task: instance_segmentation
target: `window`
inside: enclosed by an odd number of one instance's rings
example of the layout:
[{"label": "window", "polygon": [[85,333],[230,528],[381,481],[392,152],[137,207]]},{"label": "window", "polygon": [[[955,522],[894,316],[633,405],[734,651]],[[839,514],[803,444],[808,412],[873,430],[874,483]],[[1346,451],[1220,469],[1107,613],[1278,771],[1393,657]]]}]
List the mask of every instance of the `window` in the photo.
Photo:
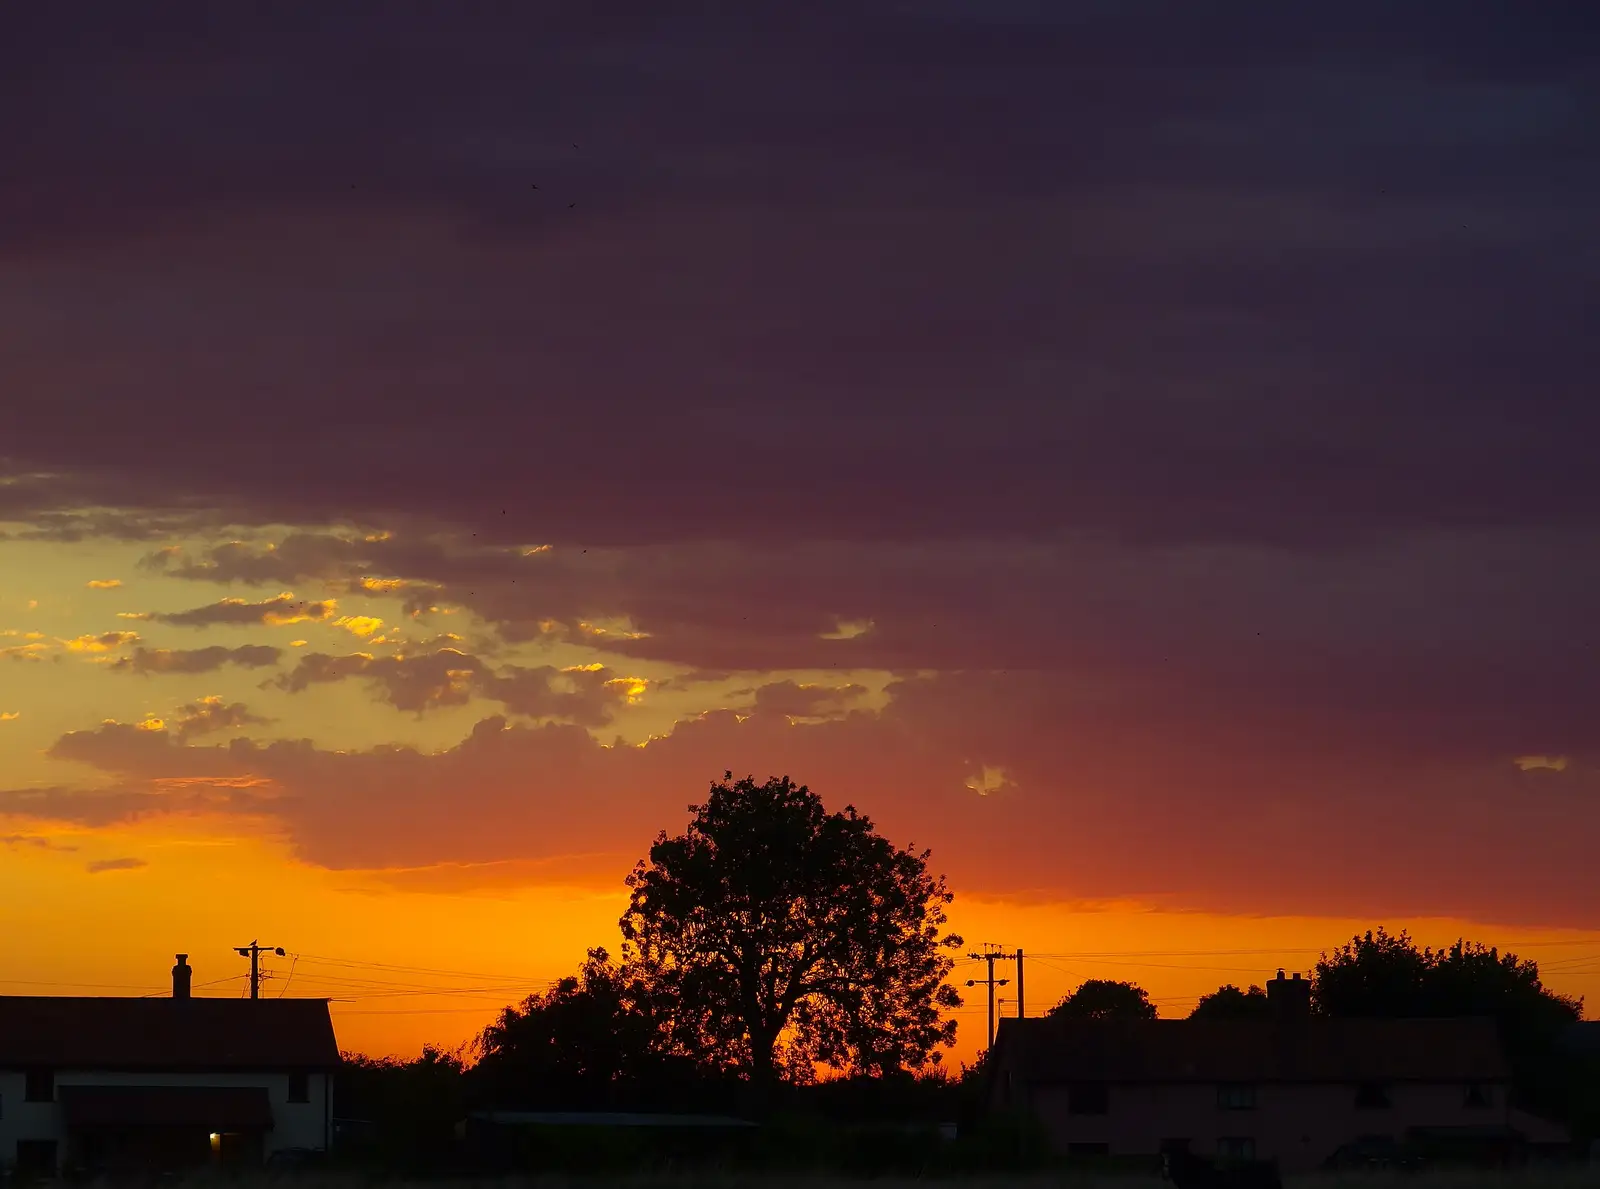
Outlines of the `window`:
[{"label": "window", "polygon": [[1478,1083],[1472,1083],[1467,1086],[1465,1097],[1465,1106],[1469,1108],[1487,1108],[1493,1105],[1492,1088]]},{"label": "window", "polygon": [[1159,1148],[1161,1153],[1186,1153],[1190,1151],[1191,1140],[1186,1137],[1171,1137],[1161,1140]]},{"label": "window", "polygon": [[1225,1110],[1253,1110],[1256,1106],[1256,1088],[1253,1084],[1239,1083],[1218,1085],[1218,1108]]},{"label": "window", "polygon": [[26,1071],[25,1076],[24,1097],[26,1102],[49,1102],[55,1099],[55,1091],[53,1070],[34,1068]]},{"label": "window", "polygon": [[288,1101],[292,1103],[306,1103],[310,1101],[309,1076],[305,1071],[295,1071],[290,1073],[288,1084]]},{"label": "window", "polygon": [[1381,1083],[1372,1082],[1359,1085],[1356,1092],[1355,1105],[1358,1109],[1386,1109],[1392,1106],[1388,1087]]},{"label": "window", "polygon": [[1083,1156],[1092,1157],[1109,1155],[1109,1144],[1102,1142],[1069,1142],[1067,1146],[1067,1155],[1072,1156]]},{"label": "window", "polygon": [[26,1181],[38,1178],[53,1178],[57,1170],[57,1145],[55,1140],[19,1139],[16,1145],[16,1161],[15,1170],[20,1180]]},{"label": "window", "polygon": [[1228,1160],[1251,1161],[1255,1159],[1255,1145],[1252,1137],[1224,1137],[1217,1140],[1218,1156]]},{"label": "window", "polygon": [[1080,1083],[1069,1086],[1068,1097],[1068,1114],[1087,1115],[1107,1114],[1108,1110],[1108,1092],[1105,1083]]}]

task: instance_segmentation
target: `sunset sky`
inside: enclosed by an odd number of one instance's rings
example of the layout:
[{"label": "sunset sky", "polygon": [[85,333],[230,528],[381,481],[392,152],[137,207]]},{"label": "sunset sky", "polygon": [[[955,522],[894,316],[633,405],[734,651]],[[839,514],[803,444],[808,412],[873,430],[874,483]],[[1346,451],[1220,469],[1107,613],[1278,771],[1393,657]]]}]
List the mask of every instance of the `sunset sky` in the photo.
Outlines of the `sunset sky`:
[{"label": "sunset sky", "polygon": [[[790,775],[935,855],[967,940],[1029,949],[1028,1007],[1040,1011],[1083,977],[1136,978],[1174,1015],[1221,982],[1258,982],[1380,922],[1437,943],[1464,934],[1540,958],[1552,986],[1600,1001],[1600,405],[1594,401],[1600,86],[1587,4],[1109,4],[1085,0],[856,0],[795,5],[483,4],[105,6],[93,19],[52,4],[0,17],[0,111],[0,237],[0,993],[151,993],[184,950],[205,993],[240,994],[246,942],[284,946],[266,993],[332,995],[343,1047],[393,1053],[466,1039],[500,1006],[571,970],[589,944],[615,945],[627,869],[721,774]],[[981,1043],[982,999],[969,997],[959,1057]]]}]

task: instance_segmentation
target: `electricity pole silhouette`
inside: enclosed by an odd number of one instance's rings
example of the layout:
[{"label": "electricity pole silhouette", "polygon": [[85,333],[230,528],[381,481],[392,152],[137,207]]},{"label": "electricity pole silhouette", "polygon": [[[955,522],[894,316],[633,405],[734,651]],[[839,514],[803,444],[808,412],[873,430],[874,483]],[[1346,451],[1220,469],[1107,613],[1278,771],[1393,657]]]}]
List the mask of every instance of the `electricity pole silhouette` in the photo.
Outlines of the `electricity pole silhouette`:
[{"label": "electricity pole silhouette", "polygon": [[968,987],[984,984],[987,988],[988,1010],[988,1028],[986,1036],[985,1051],[992,1047],[995,1031],[995,991],[997,987],[1007,985],[1010,980],[994,978],[994,962],[1004,956],[993,948],[984,953],[969,953],[970,958],[987,962],[987,978],[976,980],[970,979],[965,982]]},{"label": "electricity pole silhouette", "polygon": [[279,957],[286,956],[285,951],[282,947],[263,947],[258,942],[253,940],[248,947],[236,947],[236,952],[241,956],[249,957],[251,961],[250,984],[250,999],[259,999],[260,984],[261,980],[259,960],[262,953],[272,953]]},{"label": "electricity pole silhouette", "polygon": [[1018,1020],[1025,1017],[1024,1000],[1024,972],[1023,961],[1024,957],[1023,950],[1019,947],[1016,952],[1015,958],[1016,964],[1016,983],[1018,988],[1016,997],[1017,1015]]}]

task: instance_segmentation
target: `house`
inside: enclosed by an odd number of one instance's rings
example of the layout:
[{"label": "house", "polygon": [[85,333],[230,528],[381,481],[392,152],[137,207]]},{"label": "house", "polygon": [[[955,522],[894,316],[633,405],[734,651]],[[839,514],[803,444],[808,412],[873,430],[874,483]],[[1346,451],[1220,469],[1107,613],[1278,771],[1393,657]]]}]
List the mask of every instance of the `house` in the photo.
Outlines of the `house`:
[{"label": "house", "polygon": [[1310,1014],[1310,981],[1281,973],[1269,982],[1270,1018],[1227,1020],[1099,1020],[1009,1019],[1002,1022],[990,1060],[988,1091],[991,1109],[1029,1111],[1042,1122],[1058,1149],[1070,1154],[1151,1157],[1171,1147],[1223,1158],[1276,1160],[1284,1173],[1317,1169],[1342,1152],[1413,1140],[1434,1145],[1494,1145],[1516,1141],[1508,1095],[1509,1070],[1496,1027],[1489,1019],[1333,1019]]},{"label": "house", "polygon": [[275,1150],[327,1150],[331,1131],[332,1079],[339,1057],[327,1001],[311,999],[234,999],[190,997],[192,973],[184,955],[178,955],[171,997],[0,997],[0,1165],[25,1174],[48,1174],[60,1170],[106,1171],[175,1169],[206,1164],[259,1165]]}]

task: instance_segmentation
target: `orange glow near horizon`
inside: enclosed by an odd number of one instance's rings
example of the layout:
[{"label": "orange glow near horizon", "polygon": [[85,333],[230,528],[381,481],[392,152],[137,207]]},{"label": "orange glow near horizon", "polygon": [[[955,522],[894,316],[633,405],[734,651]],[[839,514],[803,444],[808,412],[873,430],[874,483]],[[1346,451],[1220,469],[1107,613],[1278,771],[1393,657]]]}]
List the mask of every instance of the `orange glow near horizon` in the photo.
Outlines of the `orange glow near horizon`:
[{"label": "orange glow near horizon", "polygon": [[[589,946],[619,950],[616,920],[626,903],[614,857],[590,873],[579,863],[542,886],[515,886],[528,872],[470,890],[433,889],[389,872],[332,872],[296,861],[266,822],[257,836],[227,836],[214,821],[167,822],[94,831],[26,829],[14,822],[0,830],[11,838],[0,874],[0,923],[13,940],[0,959],[0,991],[9,994],[161,994],[173,953],[188,952],[198,994],[244,994],[246,967],[232,949],[255,938],[285,948],[291,957],[271,961],[264,994],[330,997],[341,1049],[372,1054],[414,1055],[427,1042],[451,1049],[467,1042],[501,1010],[575,969]],[[992,941],[1024,949],[1026,1009],[1039,1015],[1086,977],[1129,979],[1147,987],[1165,1016],[1184,1015],[1200,995],[1224,983],[1263,983],[1277,968],[1310,971],[1319,953],[1378,923],[1336,918],[1247,917],[1155,910],[1135,904],[1084,906],[956,898],[950,923],[965,939],[954,980],[964,994],[958,1046],[945,1057],[955,1068],[980,1050],[986,1010],[983,988],[961,986],[984,969],[966,956]],[[1436,946],[1462,935],[1536,958],[1557,990],[1600,1000],[1600,934],[1485,927],[1466,920],[1383,921]],[[1000,989],[999,1015],[1016,1015],[1015,981]],[[1014,981],[1014,962],[997,962],[997,975]],[[142,856],[119,869],[119,854]]]}]

